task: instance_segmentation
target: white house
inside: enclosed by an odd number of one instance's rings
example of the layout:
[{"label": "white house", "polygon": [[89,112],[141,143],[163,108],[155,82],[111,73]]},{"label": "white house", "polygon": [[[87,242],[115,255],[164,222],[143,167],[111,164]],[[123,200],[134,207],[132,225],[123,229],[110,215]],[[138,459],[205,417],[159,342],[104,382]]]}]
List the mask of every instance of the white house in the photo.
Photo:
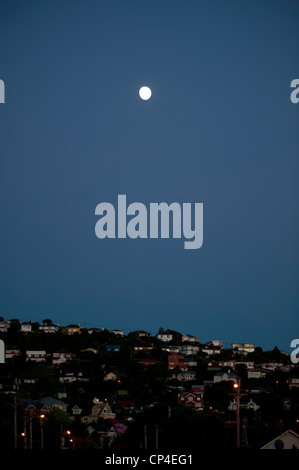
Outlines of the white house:
[{"label": "white house", "polygon": [[237,375],[229,370],[226,372],[219,372],[214,375],[214,383],[218,383],[222,381],[232,381],[236,383],[237,383]]},{"label": "white house", "polygon": [[39,351],[31,350],[33,351],[28,350],[27,352],[26,350],[26,361],[29,361],[42,362],[46,360],[46,351]]},{"label": "white house", "polygon": [[221,350],[220,348],[208,347],[204,347],[202,350],[202,352],[208,355],[211,355],[220,354]]},{"label": "white house", "polygon": [[182,342],[186,342],[199,343],[199,338],[188,334],[187,335],[183,335],[182,338]]},{"label": "white house", "polygon": [[199,352],[200,348],[199,346],[192,344],[193,345],[187,344],[180,346],[179,351],[180,349],[180,353],[186,356],[192,355],[196,355]]},{"label": "white house", "polygon": [[55,364],[59,364],[64,363],[68,361],[70,361],[74,359],[74,355],[73,353],[65,352],[58,352],[52,354],[52,363]]},{"label": "white house", "polygon": [[252,343],[232,343],[232,349],[242,353],[250,353],[255,351],[255,345]]},{"label": "white house", "polygon": [[59,327],[55,325],[51,324],[46,324],[44,325],[40,325],[39,327],[39,331],[47,333],[56,333],[58,331]]},{"label": "white house", "polygon": [[[256,411],[260,409],[260,406],[258,405],[250,399],[248,402],[240,402],[240,408]],[[228,407],[228,410],[232,411],[236,411],[237,409],[237,402],[235,398],[232,402],[231,400],[230,403]]]},{"label": "white house", "polygon": [[110,330],[110,332],[116,335],[120,335],[118,336],[124,337],[125,335],[125,331],[116,329],[112,330]]},{"label": "white house", "polygon": [[32,330],[32,324],[29,322],[25,322],[23,323],[22,323],[20,328],[21,332],[26,333],[31,332]]}]

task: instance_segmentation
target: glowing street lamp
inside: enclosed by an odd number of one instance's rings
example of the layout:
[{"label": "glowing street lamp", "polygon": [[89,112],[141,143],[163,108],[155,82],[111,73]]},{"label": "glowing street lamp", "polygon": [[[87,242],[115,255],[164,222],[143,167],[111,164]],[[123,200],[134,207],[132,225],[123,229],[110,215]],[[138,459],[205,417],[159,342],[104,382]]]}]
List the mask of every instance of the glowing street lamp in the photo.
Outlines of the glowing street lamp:
[{"label": "glowing street lamp", "polygon": [[43,429],[43,421],[45,417],[44,413],[43,415],[42,413],[40,416],[40,422],[41,438],[41,449],[44,449],[44,444]]},{"label": "glowing street lamp", "polygon": [[236,391],[237,392],[235,396],[237,403],[236,418],[237,436],[237,448],[241,447],[240,446],[240,379],[238,376],[237,381],[233,386]]}]

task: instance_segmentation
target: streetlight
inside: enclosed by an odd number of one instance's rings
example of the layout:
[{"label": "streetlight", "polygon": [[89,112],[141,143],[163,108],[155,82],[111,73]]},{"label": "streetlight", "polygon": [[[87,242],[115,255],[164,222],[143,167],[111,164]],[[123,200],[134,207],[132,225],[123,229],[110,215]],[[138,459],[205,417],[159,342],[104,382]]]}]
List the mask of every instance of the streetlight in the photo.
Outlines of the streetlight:
[{"label": "streetlight", "polygon": [[23,447],[25,449],[27,449],[27,437],[26,432],[22,432],[21,434],[21,438],[22,437],[24,441],[22,442],[24,442]]},{"label": "streetlight", "polygon": [[41,437],[41,449],[44,449],[44,445],[43,430],[43,421],[45,417],[44,413],[43,415],[42,413],[40,416],[40,421]]},{"label": "streetlight", "polygon": [[237,448],[241,447],[240,446],[240,378],[237,378],[237,381],[233,386],[236,391],[236,395],[234,395],[236,399],[237,403],[236,418],[237,436]]}]

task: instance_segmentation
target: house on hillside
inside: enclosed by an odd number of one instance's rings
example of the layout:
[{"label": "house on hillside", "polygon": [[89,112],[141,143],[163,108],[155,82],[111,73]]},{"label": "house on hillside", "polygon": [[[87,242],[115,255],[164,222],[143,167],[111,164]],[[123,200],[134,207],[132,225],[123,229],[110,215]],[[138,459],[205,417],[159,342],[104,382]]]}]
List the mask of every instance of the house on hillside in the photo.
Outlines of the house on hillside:
[{"label": "house on hillside", "polygon": [[67,409],[68,405],[62,401],[49,396],[44,398],[41,401],[41,403],[47,406],[51,409],[53,409],[53,407],[56,407],[66,412],[67,412]]},{"label": "house on hillside", "polygon": [[20,349],[6,349],[5,352],[5,359],[12,359],[21,355],[21,353]]},{"label": "house on hillside", "polygon": [[20,327],[20,331],[23,333],[30,333],[32,330],[32,323],[30,322],[23,322],[25,323],[21,323]]},{"label": "house on hillside", "polygon": [[299,378],[293,377],[292,377],[287,380],[288,381],[288,385],[290,389],[295,388],[299,388]]},{"label": "house on hillside", "polygon": [[214,383],[218,383],[222,381],[232,381],[235,383],[237,383],[237,375],[229,370],[226,372],[219,372],[214,375]]},{"label": "house on hillside", "polygon": [[190,393],[185,391],[178,394],[178,403],[186,405],[191,406],[197,410],[203,410],[204,404],[204,385],[193,385]]},{"label": "house on hillside", "polygon": [[193,345],[187,344],[185,344],[179,347],[179,349],[180,353],[186,356],[195,355],[199,353],[200,348],[198,345],[192,344]]},{"label": "house on hillside", "polygon": [[156,335],[157,339],[164,342],[177,341],[181,341],[182,339],[182,334],[173,330],[168,329],[166,330],[162,329],[164,328],[160,328],[158,334]]},{"label": "house on hillside", "polygon": [[19,404],[23,410],[26,417],[26,415],[35,416],[39,416],[42,414],[46,414],[46,415],[51,413],[51,408],[40,400],[34,400],[27,398],[20,398],[19,400]]},{"label": "house on hillside", "polygon": [[[258,411],[260,408],[260,406],[255,403],[251,398],[249,401],[240,401],[240,408],[246,409],[249,410]],[[231,411],[236,411],[237,409],[237,402],[235,398],[232,402],[231,400],[230,403],[228,406],[228,410]]]},{"label": "house on hillside", "polygon": [[138,330],[135,332],[133,333],[136,333],[139,338],[147,338],[151,337],[151,334],[149,332],[142,330]]},{"label": "house on hillside", "polygon": [[184,342],[199,343],[199,338],[188,334],[184,335],[182,335],[182,342]]},{"label": "house on hillside", "polygon": [[26,361],[43,362],[46,360],[46,351],[40,350],[42,351],[29,350],[27,351],[26,352]]},{"label": "house on hillside", "polygon": [[182,370],[178,372],[173,372],[169,379],[176,379],[182,382],[187,382],[194,381],[196,378],[196,371],[190,371],[186,370],[184,371]]},{"label": "house on hillside", "polygon": [[125,337],[125,331],[123,330],[113,329],[115,330],[110,330],[110,333],[114,333],[113,334],[121,337]]},{"label": "house on hillside", "polygon": [[134,353],[139,352],[146,352],[154,349],[153,345],[151,344],[147,345],[142,345],[134,346],[133,349]]},{"label": "house on hillside", "polygon": [[9,327],[7,322],[4,321],[0,321],[0,333],[6,333],[8,329],[8,327]]},{"label": "house on hillside", "polygon": [[74,355],[73,353],[65,352],[57,352],[52,354],[52,364],[60,364],[64,363],[68,361],[72,361],[74,359]]},{"label": "house on hillside", "polygon": [[51,323],[45,323],[44,325],[40,325],[39,328],[39,332],[50,333],[55,333],[57,332],[59,328],[58,326]]},{"label": "house on hillside", "polygon": [[255,351],[255,345],[252,343],[232,343],[231,346],[232,346],[232,350],[234,350],[240,353],[251,353]]},{"label": "house on hillside", "polygon": [[66,371],[60,371],[59,381],[62,383],[82,382],[87,382],[90,380],[89,379],[84,377],[81,371],[75,370],[68,370]]},{"label": "house on hillside", "polygon": [[77,334],[75,333],[81,334],[82,329],[80,325],[72,324],[69,325],[63,328],[63,332],[66,334],[70,335]]},{"label": "house on hillside", "polygon": [[94,398],[93,403],[93,404],[90,415],[83,416],[81,419],[85,424],[89,424],[93,423],[97,424],[99,418],[107,419],[111,419],[115,418],[115,413],[113,413],[108,402],[109,401],[101,401],[97,398]]}]

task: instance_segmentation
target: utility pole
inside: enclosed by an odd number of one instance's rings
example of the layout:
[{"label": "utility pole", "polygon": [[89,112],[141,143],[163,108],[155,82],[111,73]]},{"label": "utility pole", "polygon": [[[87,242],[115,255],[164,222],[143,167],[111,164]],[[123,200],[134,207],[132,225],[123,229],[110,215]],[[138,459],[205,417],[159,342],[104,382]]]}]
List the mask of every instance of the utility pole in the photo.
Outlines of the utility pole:
[{"label": "utility pole", "polygon": [[17,429],[17,415],[18,397],[18,393],[20,386],[20,379],[19,381],[16,377],[13,384],[14,396],[14,440],[14,448],[16,451],[17,447],[18,436]]},{"label": "utility pole", "polygon": [[14,395],[14,448],[16,451],[17,447],[17,392],[15,392]]},{"label": "utility pole", "polygon": [[33,441],[32,436],[32,411],[30,408],[29,417],[29,426],[30,442],[30,449],[32,449],[32,445]]},{"label": "utility pole", "polygon": [[233,386],[236,391],[236,395],[235,393],[234,396],[236,400],[237,405],[236,412],[236,419],[237,437],[237,445],[236,443],[237,448],[240,448],[240,397],[244,395],[247,395],[247,393],[240,393],[240,376],[239,378],[238,376],[237,381]]},{"label": "utility pole", "polygon": [[43,421],[45,417],[44,413],[43,415],[42,413],[40,416],[40,424],[41,440],[41,449],[44,449],[44,444],[43,427]]}]

